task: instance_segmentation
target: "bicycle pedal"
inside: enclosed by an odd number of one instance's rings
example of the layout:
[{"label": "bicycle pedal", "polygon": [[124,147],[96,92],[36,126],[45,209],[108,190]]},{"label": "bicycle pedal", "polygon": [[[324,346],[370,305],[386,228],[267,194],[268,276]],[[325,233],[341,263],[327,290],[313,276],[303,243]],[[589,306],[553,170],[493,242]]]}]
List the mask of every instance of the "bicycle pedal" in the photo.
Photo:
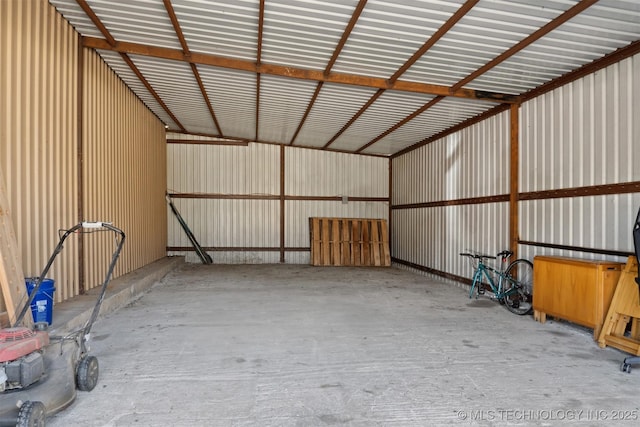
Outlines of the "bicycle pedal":
[{"label": "bicycle pedal", "polygon": [[479,295],[483,295],[485,294],[485,290],[483,289],[478,289],[477,292]]}]

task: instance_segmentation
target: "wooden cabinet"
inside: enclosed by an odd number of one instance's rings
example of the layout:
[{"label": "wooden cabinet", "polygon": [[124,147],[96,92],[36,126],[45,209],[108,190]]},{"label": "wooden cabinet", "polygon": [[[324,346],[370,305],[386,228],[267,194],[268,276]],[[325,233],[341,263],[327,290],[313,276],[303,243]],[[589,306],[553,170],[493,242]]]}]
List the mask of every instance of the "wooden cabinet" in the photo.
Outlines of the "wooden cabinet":
[{"label": "wooden cabinet", "polygon": [[594,329],[594,340],[598,338],[601,329],[623,267],[623,263],[574,258],[543,256],[535,256],[534,261],[534,281],[533,304],[535,320],[545,323],[547,315],[559,318]]}]

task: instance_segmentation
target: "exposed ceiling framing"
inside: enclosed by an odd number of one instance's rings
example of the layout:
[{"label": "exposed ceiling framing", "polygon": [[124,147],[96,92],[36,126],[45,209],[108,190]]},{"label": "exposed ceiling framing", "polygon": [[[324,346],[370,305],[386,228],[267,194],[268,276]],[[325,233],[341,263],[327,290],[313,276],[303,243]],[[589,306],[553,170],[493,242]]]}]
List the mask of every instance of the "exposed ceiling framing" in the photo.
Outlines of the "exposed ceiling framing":
[{"label": "exposed ceiling framing", "polygon": [[388,156],[399,155],[528,99],[640,52],[640,1],[631,0],[335,0],[49,0],[80,33],[84,47],[96,49],[103,59],[172,131],[236,141],[302,146],[325,150]]}]

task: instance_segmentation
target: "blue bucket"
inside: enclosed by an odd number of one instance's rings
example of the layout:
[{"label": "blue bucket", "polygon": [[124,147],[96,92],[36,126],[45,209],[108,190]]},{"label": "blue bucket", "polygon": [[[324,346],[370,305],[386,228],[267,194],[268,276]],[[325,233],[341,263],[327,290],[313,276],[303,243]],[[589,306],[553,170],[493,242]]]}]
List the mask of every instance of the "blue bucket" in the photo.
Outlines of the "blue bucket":
[{"label": "blue bucket", "polygon": [[[34,323],[41,322],[46,322],[50,325],[52,324],[54,297],[55,288],[53,279],[42,279],[42,280],[39,288],[31,303],[31,309]],[[25,278],[28,295],[30,296],[36,285],[36,278]]]}]

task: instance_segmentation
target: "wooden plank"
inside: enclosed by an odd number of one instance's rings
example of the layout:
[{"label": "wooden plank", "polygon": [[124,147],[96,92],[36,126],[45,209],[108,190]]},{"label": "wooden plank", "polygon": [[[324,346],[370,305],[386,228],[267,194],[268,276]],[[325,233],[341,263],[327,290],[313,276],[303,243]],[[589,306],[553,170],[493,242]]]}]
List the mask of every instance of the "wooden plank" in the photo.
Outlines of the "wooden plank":
[{"label": "wooden plank", "polygon": [[638,270],[638,261],[635,256],[630,256],[617,284],[606,316],[599,336],[598,343],[600,347],[604,347],[608,345],[636,355],[640,355],[640,341],[630,337],[623,336],[624,332],[629,321],[638,322],[632,319],[640,319],[640,291],[638,285],[635,281]]},{"label": "wooden plank", "polygon": [[[9,322],[13,327],[19,312],[22,308],[21,304],[25,303],[27,299],[25,280],[16,239],[4,182],[2,169],[0,171],[0,286],[4,300]],[[31,327],[33,323],[30,309],[27,311],[22,323],[24,326]]]},{"label": "wooden plank", "polygon": [[352,220],[352,232],[354,263],[351,265],[358,266],[362,265],[362,250],[361,243],[362,241],[360,225],[361,225],[360,221],[356,220]]},{"label": "wooden plank", "polygon": [[370,221],[371,227],[371,241],[372,253],[372,262],[374,266],[381,266],[381,251],[379,237],[379,221],[375,220]]},{"label": "wooden plank", "polygon": [[631,318],[632,323],[629,336],[633,339],[639,341],[640,341],[640,334],[639,321],[640,319],[636,318]]},{"label": "wooden plank", "polygon": [[320,265],[330,265],[330,233],[329,235],[330,230],[329,223],[330,223],[329,218],[321,218],[321,230],[322,240],[321,244],[322,248],[322,257]]},{"label": "wooden plank", "polygon": [[362,251],[362,264],[365,266],[370,266],[371,264],[370,236],[370,232],[369,227],[370,225],[368,221],[361,221],[362,235],[361,243]]},{"label": "wooden plank", "polygon": [[350,221],[345,219],[341,220],[342,256],[342,265],[352,265],[351,260],[351,240],[349,228]]},{"label": "wooden plank", "polygon": [[606,345],[613,347],[618,349],[632,354],[638,356],[640,355],[640,342],[633,340],[623,336],[613,335],[606,335]]},{"label": "wooden plank", "polygon": [[390,248],[389,243],[387,223],[385,220],[381,220],[381,228],[382,248],[383,266],[391,266]]},{"label": "wooden plank", "polygon": [[321,265],[320,237],[320,218],[310,218],[310,222],[312,223],[312,257],[311,255],[312,261],[312,265],[318,266]]},{"label": "wooden plank", "polygon": [[341,259],[341,246],[340,235],[341,237],[340,228],[340,219],[331,219],[332,235],[332,265],[338,266],[342,266]]}]

